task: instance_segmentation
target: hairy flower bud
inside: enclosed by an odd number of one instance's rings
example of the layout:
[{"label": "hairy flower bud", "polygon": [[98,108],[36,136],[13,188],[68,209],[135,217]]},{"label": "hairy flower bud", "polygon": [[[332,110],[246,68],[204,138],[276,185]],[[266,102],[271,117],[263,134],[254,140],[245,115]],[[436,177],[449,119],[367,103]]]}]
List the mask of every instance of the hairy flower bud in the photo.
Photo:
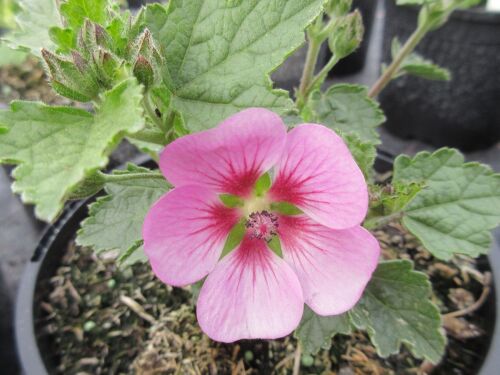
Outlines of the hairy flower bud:
[{"label": "hairy flower bud", "polygon": [[74,100],[85,102],[92,100],[98,93],[98,87],[94,81],[85,74],[85,62],[78,53],[73,55],[73,61],[67,59],[52,53],[45,49],[42,49],[42,54],[52,86],[56,92],[63,96],[67,97]]},{"label": "hairy flower bud", "polygon": [[339,19],[329,39],[329,46],[333,54],[340,58],[342,58],[354,52],[359,46],[363,38],[364,30],[361,13],[357,10]]},{"label": "hairy flower bud", "polygon": [[351,8],[352,4],[352,0],[329,0],[325,5],[325,12],[331,17],[337,17],[342,16],[348,13]]},{"label": "hairy flower bud", "polygon": [[129,52],[130,60],[132,61],[134,74],[138,80],[146,86],[150,86],[156,81],[160,79],[160,74],[162,67],[163,60],[150,31],[146,28],[136,39],[130,47]]}]

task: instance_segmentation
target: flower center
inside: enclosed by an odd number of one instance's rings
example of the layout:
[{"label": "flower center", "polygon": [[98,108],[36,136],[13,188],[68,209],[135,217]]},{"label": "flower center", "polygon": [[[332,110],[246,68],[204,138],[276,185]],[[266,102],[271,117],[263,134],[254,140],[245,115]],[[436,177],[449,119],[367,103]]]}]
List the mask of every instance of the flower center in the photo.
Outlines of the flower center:
[{"label": "flower center", "polygon": [[276,215],[265,210],[251,213],[245,225],[250,231],[252,238],[263,239],[268,242],[271,241],[273,236],[277,235],[278,219]]}]

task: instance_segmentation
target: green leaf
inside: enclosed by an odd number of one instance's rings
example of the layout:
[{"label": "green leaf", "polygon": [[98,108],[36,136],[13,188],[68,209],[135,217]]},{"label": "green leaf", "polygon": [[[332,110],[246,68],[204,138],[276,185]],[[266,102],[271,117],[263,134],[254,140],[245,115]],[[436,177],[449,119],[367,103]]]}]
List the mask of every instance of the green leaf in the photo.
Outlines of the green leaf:
[{"label": "green leaf", "polygon": [[349,313],[352,322],[359,329],[366,329],[379,355],[384,358],[399,352],[402,342],[416,358],[424,358],[433,363],[438,363],[444,352],[446,341],[441,328],[441,319],[439,310],[430,300],[431,286],[425,274],[413,270],[413,263],[406,260],[397,260],[380,263],[365,291],[361,300]]},{"label": "green leaf", "polygon": [[330,348],[333,337],[338,334],[343,334],[347,335],[352,333],[352,326],[348,314],[346,313],[340,315],[330,316],[320,316],[315,313],[309,307],[305,306],[302,319],[298,327],[295,331],[294,336],[300,341],[304,353],[311,354],[315,354],[321,349],[328,349]]},{"label": "green leaf", "polygon": [[134,78],[121,83],[103,95],[101,104],[94,116],[84,110],[65,107],[52,107],[39,103],[18,101],[12,103],[9,110],[0,111],[0,123],[8,128],[8,132],[0,136],[0,163],[19,164],[14,171],[13,192],[20,193],[24,202],[36,204],[35,214],[40,218],[49,221],[56,217],[70,193],[84,178],[99,169],[105,167],[108,161],[108,155],[126,133],[132,133],[140,130],[143,125],[142,110],[140,104],[142,96],[140,87]]},{"label": "green leaf", "polygon": [[22,48],[27,49],[33,54],[40,57],[41,49],[45,48],[50,50],[54,50],[56,46],[52,41],[49,35],[49,30],[55,26],[63,27],[55,0],[19,0],[19,4],[21,9],[17,15],[16,20],[19,28],[5,37],[5,39],[10,46],[15,49]]},{"label": "green leaf", "polygon": [[7,65],[13,64],[14,65],[18,65],[25,61],[28,55],[25,51],[15,50],[11,48],[4,43],[0,41],[0,67]]},{"label": "green leaf", "polygon": [[272,89],[269,73],[278,67],[284,59],[304,42],[304,30],[321,11],[324,0],[233,0],[193,1],[171,0],[167,8],[159,4],[149,5],[146,12],[146,24],[159,43],[166,61],[164,80],[172,93],[172,106],[183,114],[188,128],[193,132],[212,127],[230,115],[247,107],[265,107],[281,114],[290,109],[292,104],[286,91]]},{"label": "green leaf", "polygon": [[360,168],[366,179],[370,177],[372,172],[372,168],[374,164],[376,156],[376,148],[374,143],[369,141],[362,142],[356,135],[352,134],[341,134],[348,147],[356,162]]},{"label": "green leaf", "polygon": [[463,155],[455,149],[443,148],[433,153],[421,152],[412,159],[406,156],[400,156],[396,159],[394,169],[394,181],[407,183],[414,182],[426,185],[404,208],[403,224],[414,234],[433,255],[441,259],[449,259],[456,253],[474,256],[486,253],[491,246],[492,238],[490,231],[500,223],[500,174],[496,174],[487,166],[476,163],[464,163]]},{"label": "green leaf", "polygon": [[[140,179],[126,180],[121,180],[114,182],[108,182],[105,187],[106,196],[98,198],[96,202],[91,204],[89,210],[89,217],[83,221],[76,240],[79,245],[91,247],[97,252],[116,250],[120,251],[119,261],[122,262],[140,259],[142,250],[142,236],[141,232],[144,219],[150,208],[157,199],[168,191],[169,185],[164,178],[145,177]],[[148,169],[129,164],[126,171],[118,171],[114,173],[124,176],[131,173],[147,173],[152,171]]]},{"label": "green leaf", "polygon": [[314,115],[314,120],[324,125],[348,135],[355,134],[362,142],[369,142],[375,144],[380,144],[380,138],[375,128],[385,121],[385,117],[378,104],[368,96],[366,87],[358,85],[343,84],[339,84],[330,87],[325,93],[315,92],[312,97],[309,104]]},{"label": "green leaf", "polygon": [[[404,59],[399,68],[400,74],[408,74],[431,80],[449,81],[451,78],[451,72],[447,69],[443,68],[424,58],[415,52],[413,52]],[[392,54],[394,60],[401,48],[401,46],[397,38],[394,38],[392,44]]]},{"label": "green leaf", "polygon": [[89,20],[102,25],[106,24],[107,18],[107,14],[108,0],[68,0],[60,5],[60,11],[71,28],[76,31],[82,26],[85,19],[89,19]]}]

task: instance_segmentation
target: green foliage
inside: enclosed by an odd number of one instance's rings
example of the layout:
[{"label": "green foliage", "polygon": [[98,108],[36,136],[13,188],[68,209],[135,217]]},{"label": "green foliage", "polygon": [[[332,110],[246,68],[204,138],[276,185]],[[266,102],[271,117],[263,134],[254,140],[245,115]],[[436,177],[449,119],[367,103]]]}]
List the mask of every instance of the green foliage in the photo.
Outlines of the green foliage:
[{"label": "green foliage", "polygon": [[335,17],[339,17],[343,16],[348,13],[352,6],[352,0],[328,0],[326,4],[325,5],[325,11],[331,18]]},{"label": "green foliage", "polygon": [[264,0],[236,1],[216,0],[208,2],[171,0],[167,8],[159,4],[149,5],[146,12],[146,23],[158,42],[167,61],[163,74],[164,80],[172,94],[172,107],[183,114],[186,125],[192,132],[212,127],[231,114],[248,107],[264,107],[282,113],[291,107],[291,102],[286,92],[272,89],[268,74],[283,62],[284,58],[301,45],[304,40],[303,30],[320,13],[323,0]]},{"label": "green foliage", "polygon": [[134,263],[131,261],[142,259],[142,224],[149,209],[158,198],[167,192],[169,187],[165,179],[159,178],[148,169],[129,164],[126,170],[114,172],[114,176],[120,176],[124,177],[131,174],[144,174],[142,178],[128,180],[124,179],[106,183],[105,188],[107,195],[99,198],[89,207],[89,217],[83,221],[76,240],[79,245],[91,247],[97,252],[103,252],[118,249],[120,262]]},{"label": "green foliage", "polygon": [[60,5],[60,14],[64,17],[67,22],[68,26],[77,31],[83,24],[86,19],[102,25],[106,23],[107,19],[107,14],[108,0],[67,0]]},{"label": "green foliage", "polygon": [[315,92],[309,102],[309,109],[312,113],[312,120],[327,126],[346,135],[354,135],[362,142],[368,142],[374,144],[379,144],[380,140],[376,128],[385,121],[385,117],[379,106],[375,101],[368,97],[366,88],[360,85],[338,84],[330,87],[325,93]]},{"label": "green foliage", "polygon": [[328,349],[330,348],[333,337],[338,334],[344,334],[346,335],[352,333],[352,325],[348,314],[346,313],[340,315],[330,316],[320,316],[313,312],[309,307],[305,306],[302,319],[297,329],[295,330],[294,335],[300,342],[304,353],[315,354],[321,349]]},{"label": "green foliage", "polygon": [[405,344],[415,357],[424,358],[434,363],[439,361],[444,352],[445,344],[445,338],[441,329],[441,320],[438,308],[430,301],[431,287],[426,275],[413,270],[412,262],[404,260],[380,262],[359,303],[352,309],[342,315],[323,317],[306,308],[301,322],[294,335],[299,339],[305,352],[314,354],[322,348],[327,349],[331,346],[331,339],[337,334],[351,334],[353,327],[367,331],[373,344],[376,348],[379,355],[384,358],[399,352],[401,344]]},{"label": "green foliage", "polygon": [[357,9],[355,11],[339,19],[336,24],[328,40],[328,42],[331,52],[339,59],[349,55],[355,51],[358,48],[362,41],[364,33],[364,28],[361,14]]},{"label": "green foliage", "polygon": [[[451,79],[451,74],[449,70],[441,67],[424,58],[415,52],[413,52],[404,59],[399,68],[399,75],[407,74],[421,77],[426,79],[447,81]],[[401,49],[401,45],[397,38],[393,38],[392,47],[391,51],[393,60],[397,55]]]},{"label": "green foliage", "polygon": [[360,168],[364,175],[366,179],[370,178],[372,174],[372,170],[375,160],[377,151],[374,143],[369,141],[362,141],[353,133],[349,134],[341,134],[356,162]]},{"label": "green foliage", "polygon": [[[32,102],[13,102],[9,110],[0,111],[0,123],[8,128],[8,132],[0,136],[0,163],[20,164],[14,171],[13,175],[16,180],[13,185],[14,192],[20,193],[24,202],[36,204],[35,214],[40,218],[49,221],[56,217],[70,193],[86,176],[105,166],[108,161],[107,155],[125,134],[139,131],[143,125],[142,111],[140,107],[141,89],[133,78],[121,83],[103,95],[101,103],[94,116],[83,110],[64,107],[52,107]],[[119,122],[116,118],[117,113],[121,115]]]},{"label": "green foliage", "polygon": [[15,14],[19,9],[17,1],[13,0],[0,0],[0,28],[11,29],[15,28]]},{"label": "green foliage", "polygon": [[464,163],[463,155],[455,149],[443,148],[433,153],[421,152],[414,157],[400,156],[396,159],[394,169],[394,182],[425,184],[426,188],[419,192],[404,208],[403,224],[416,236],[433,255],[441,259],[449,259],[457,253],[475,256],[486,253],[491,246],[491,237],[490,230],[496,227],[500,221],[500,174],[496,174],[487,166],[477,163]]},{"label": "green foliage", "polygon": [[15,50],[11,48],[5,44],[0,41],[0,67],[7,65],[13,64],[14,65],[18,65],[22,63],[27,57],[27,53],[23,51]]},{"label": "green foliage", "polygon": [[441,328],[441,319],[439,310],[429,299],[431,292],[431,286],[425,274],[413,270],[412,262],[404,260],[380,262],[360,302],[349,313],[352,323],[359,329],[366,329],[380,357],[386,357],[399,352],[402,343],[418,358],[424,358],[433,363],[438,363],[444,352],[446,341]]},{"label": "green foliage", "polygon": [[5,37],[8,45],[15,49],[21,48],[29,51],[36,56],[40,56],[41,48],[54,49],[56,45],[50,40],[49,31],[54,26],[62,27],[61,21],[55,0],[19,0],[20,10],[17,15],[16,19],[18,28],[16,30]]}]

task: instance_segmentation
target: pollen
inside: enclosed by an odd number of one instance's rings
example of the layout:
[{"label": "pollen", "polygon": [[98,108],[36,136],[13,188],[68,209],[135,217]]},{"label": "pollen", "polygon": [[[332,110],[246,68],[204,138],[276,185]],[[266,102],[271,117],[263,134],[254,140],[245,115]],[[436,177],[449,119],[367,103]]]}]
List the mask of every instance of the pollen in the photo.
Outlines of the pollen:
[{"label": "pollen", "polygon": [[264,211],[256,212],[250,214],[248,219],[246,223],[246,227],[250,230],[251,237],[259,239],[263,239],[267,242],[272,240],[273,236],[277,235],[278,219],[276,215],[265,210]]}]

